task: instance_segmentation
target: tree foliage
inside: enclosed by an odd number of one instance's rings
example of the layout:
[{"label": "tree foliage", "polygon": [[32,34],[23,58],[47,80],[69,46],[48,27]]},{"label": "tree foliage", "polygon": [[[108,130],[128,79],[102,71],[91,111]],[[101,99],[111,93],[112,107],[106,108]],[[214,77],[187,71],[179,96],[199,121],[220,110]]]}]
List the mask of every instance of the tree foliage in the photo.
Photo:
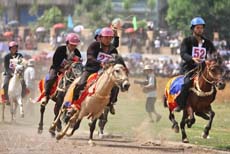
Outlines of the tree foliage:
[{"label": "tree foliage", "polygon": [[85,26],[93,28],[96,28],[108,25],[113,18],[114,18],[114,14],[112,12],[112,5],[111,0],[103,1],[105,0],[82,0],[82,1],[76,4],[73,18],[76,23],[74,24],[85,24],[87,23],[89,25],[85,25]]},{"label": "tree foliage", "polygon": [[200,16],[205,20],[206,24],[206,35],[208,35],[208,37],[212,38],[213,31],[214,32],[219,32],[221,37],[223,38],[225,37],[230,38],[230,32],[229,34],[228,29],[230,26],[230,11],[228,11],[228,10],[230,6],[230,1],[228,0],[201,0],[203,1],[197,0],[168,0],[168,4],[169,6],[167,14],[166,19],[171,29],[178,31],[182,31],[186,34],[188,34],[190,30],[190,21],[195,17]]},{"label": "tree foliage", "polygon": [[42,16],[38,19],[39,25],[43,25],[44,27],[48,28],[55,24],[61,22],[61,23],[64,21],[63,16],[61,10],[57,7],[55,6],[45,11]]}]

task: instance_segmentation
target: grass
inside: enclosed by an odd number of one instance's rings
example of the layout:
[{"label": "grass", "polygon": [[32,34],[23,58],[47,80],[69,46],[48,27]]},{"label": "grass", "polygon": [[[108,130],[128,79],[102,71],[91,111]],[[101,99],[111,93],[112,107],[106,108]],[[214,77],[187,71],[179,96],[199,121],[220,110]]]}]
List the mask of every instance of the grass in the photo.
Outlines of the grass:
[{"label": "grass", "polygon": [[[132,84],[130,89],[129,92],[119,94],[119,99],[115,107],[116,109],[116,116],[109,115],[109,122],[107,123],[105,131],[111,133],[117,134],[121,134],[124,136],[133,137],[139,140],[143,140],[162,139],[181,142],[181,133],[177,134],[172,131],[171,127],[172,125],[168,118],[168,109],[163,107],[163,105],[161,97],[163,93],[165,83],[168,79],[158,79],[158,99],[155,106],[157,110],[162,116],[161,122],[155,123],[150,123],[148,117],[147,113],[145,111],[145,95],[141,91],[139,85]],[[210,139],[205,139],[201,138],[201,135],[205,126],[209,122],[204,120],[199,117],[196,118],[196,122],[192,128],[186,128],[187,135],[190,143],[198,145],[210,147],[218,149],[226,150],[230,150],[230,102],[226,101],[226,97],[228,99],[229,95],[228,93],[229,89],[230,89],[228,84],[226,88],[221,94],[221,99],[217,99],[213,105],[213,109],[216,114],[212,127],[210,131]],[[175,115],[178,122],[180,122],[181,116],[182,113],[176,113]],[[88,129],[87,125],[83,123],[83,129]],[[223,104],[223,100],[225,100]]]}]

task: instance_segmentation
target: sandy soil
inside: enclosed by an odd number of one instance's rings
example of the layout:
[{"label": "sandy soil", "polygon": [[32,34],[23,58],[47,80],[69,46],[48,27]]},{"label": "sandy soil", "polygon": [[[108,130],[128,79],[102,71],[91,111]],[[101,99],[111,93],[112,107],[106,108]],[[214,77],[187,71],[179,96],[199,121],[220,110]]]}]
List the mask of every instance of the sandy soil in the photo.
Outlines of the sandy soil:
[{"label": "sandy soil", "polygon": [[203,154],[207,153],[211,154],[222,153],[226,153],[228,152],[218,151],[211,149],[199,147],[193,145],[174,142],[166,141],[165,140],[159,141],[140,141],[131,137],[121,136],[118,134],[107,134],[104,139],[100,139],[96,134],[95,136],[95,145],[91,147],[88,143],[88,136],[89,132],[84,130],[77,131],[73,136],[69,138],[65,137],[62,140],[58,141],[54,138],[48,133],[48,126],[45,127],[42,134],[37,134],[37,124],[35,119],[34,121],[34,115],[29,117],[25,117],[26,119],[17,118],[15,122],[9,122],[9,116],[5,123],[1,122],[0,125],[0,153],[3,154],[57,154],[71,154],[75,153],[78,154],[161,154],[159,153],[170,154],[174,153],[178,154],[183,153],[190,154]]}]

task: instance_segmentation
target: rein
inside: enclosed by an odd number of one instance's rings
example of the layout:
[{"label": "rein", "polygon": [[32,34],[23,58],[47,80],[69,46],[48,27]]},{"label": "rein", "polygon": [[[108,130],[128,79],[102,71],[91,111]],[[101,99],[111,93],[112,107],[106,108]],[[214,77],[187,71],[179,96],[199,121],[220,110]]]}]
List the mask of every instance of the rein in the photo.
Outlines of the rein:
[{"label": "rein", "polygon": [[74,78],[75,80],[75,74],[74,77],[70,76],[69,78],[66,71],[65,73],[62,79],[63,79],[63,87],[59,87],[62,85],[58,84],[57,89],[58,91],[65,92],[66,91],[67,81],[72,82],[73,82]]},{"label": "rein", "polygon": [[[198,79],[194,80],[195,84],[195,87],[191,87],[190,90],[194,92],[197,96],[204,97],[209,96],[213,94],[214,90],[213,83],[214,85],[215,81],[209,81],[204,75],[203,73],[201,76],[204,80],[206,82],[210,84],[211,84],[211,90],[207,92],[202,91],[201,89],[198,81],[200,80],[198,80],[199,78],[198,76]],[[198,69],[196,74],[192,79],[196,76],[202,73],[202,69],[200,64],[197,68],[196,68],[192,70]],[[209,70],[208,72],[208,74],[211,78],[215,79],[212,73],[211,74]],[[209,69],[209,68],[207,69],[208,71]]]}]

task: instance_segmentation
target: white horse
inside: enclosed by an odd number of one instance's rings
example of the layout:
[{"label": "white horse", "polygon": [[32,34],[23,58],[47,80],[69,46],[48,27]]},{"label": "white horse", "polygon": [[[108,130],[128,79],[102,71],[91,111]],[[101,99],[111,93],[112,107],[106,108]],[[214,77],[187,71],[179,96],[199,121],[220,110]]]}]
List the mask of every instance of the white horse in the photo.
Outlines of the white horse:
[{"label": "white horse", "polygon": [[[22,89],[21,80],[23,79],[23,75],[25,66],[25,60],[21,58],[16,57],[16,58],[10,60],[11,65],[13,65],[14,71],[14,73],[12,77],[9,82],[8,91],[8,93],[10,104],[11,120],[13,121],[15,118],[17,107],[19,104],[20,113],[21,117],[24,117],[23,105],[22,96]],[[5,104],[3,104],[3,115],[2,119],[4,120],[4,114]]]}]

